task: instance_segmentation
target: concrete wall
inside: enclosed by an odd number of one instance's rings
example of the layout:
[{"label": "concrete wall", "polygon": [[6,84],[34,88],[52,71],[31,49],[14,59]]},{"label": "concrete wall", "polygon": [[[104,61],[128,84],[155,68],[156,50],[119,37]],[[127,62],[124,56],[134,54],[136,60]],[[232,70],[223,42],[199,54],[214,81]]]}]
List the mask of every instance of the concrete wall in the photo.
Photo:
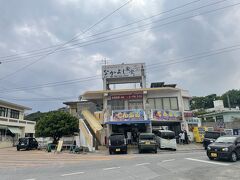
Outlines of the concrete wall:
[{"label": "concrete wall", "polygon": [[[234,121],[232,122],[227,122],[223,123],[225,124],[225,129],[240,129],[240,121]],[[215,127],[218,125],[214,122],[202,122],[202,126],[211,127]]]},{"label": "concrete wall", "polygon": [[3,148],[13,147],[13,142],[7,141],[0,141],[0,149]]}]

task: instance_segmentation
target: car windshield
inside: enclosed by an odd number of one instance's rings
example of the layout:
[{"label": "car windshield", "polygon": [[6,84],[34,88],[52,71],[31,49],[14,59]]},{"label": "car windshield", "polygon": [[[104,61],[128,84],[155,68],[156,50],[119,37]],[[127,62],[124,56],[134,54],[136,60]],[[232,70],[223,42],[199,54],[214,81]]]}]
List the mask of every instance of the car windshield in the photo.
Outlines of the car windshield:
[{"label": "car windshield", "polygon": [[155,136],[153,135],[140,135],[139,139],[144,140],[153,140]]},{"label": "car windshield", "polygon": [[233,143],[236,139],[236,137],[220,137],[214,142],[221,143]]},{"label": "car windshield", "polygon": [[118,134],[114,134],[116,135],[111,135],[110,138],[112,140],[120,139],[124,139],[126,137],[124,135]]},{"label": "car windshield", "polygon": [[28,143],[28,139],[26,138],[20,138],[19,141],[19,143],[22,143],[27,144]]},{"label": "car windshield", "polygon": [[205,134],[205,138],[209,138],[216,139],[219,137],[220,137],[220,133],[218,132],[206,132]]},{"label": "car windshield", "polygon": [[175,133],[173,132],[161,132],[161,133],[160,137],[164,139],[174,139],[175,137]]}]

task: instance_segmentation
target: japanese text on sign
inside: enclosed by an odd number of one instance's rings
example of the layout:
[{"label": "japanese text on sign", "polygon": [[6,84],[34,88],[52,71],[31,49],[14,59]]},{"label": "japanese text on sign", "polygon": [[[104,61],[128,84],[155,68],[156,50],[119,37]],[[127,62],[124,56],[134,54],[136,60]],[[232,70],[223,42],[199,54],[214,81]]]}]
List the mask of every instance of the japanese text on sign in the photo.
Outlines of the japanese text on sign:
[{"label": "japanese text on sign", "polygon": [[144,120],[144,111],[142,110],[116,110],[117,111],[113,111],[112,120],[113,121],[129,121]]},{"label": "japanese text on sign", "polygon": [[129,95],[119,95],[111,96],[111,99],[114,100],[118,100],[125,99],[123,100],[132,99],[142,99],[143,98],[143,94],[133,94]]},{"label": "japanese text on sign", "polygon": [[182,113],[177,111],[173,111],[161,110],[152,110],[152,118],[155,120],[182,120]]},{"label": "japanese text on sign", "polygon": [[142,72],[143,64],[139,63],[135,64],[128,64],[110,65],[106,65],[102,67],[102,77],[107,79],[108,78],[114,78],[131,77],[138,77],[142,76]]}]

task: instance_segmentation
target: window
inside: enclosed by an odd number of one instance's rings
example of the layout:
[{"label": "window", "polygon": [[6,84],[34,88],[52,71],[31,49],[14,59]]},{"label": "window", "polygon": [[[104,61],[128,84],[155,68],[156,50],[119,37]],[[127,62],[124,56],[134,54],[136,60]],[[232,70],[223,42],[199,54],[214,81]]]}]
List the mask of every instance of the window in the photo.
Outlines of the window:
[{"label": "window", "polygon": [[11,109],[10,112],[10,118],[20,119],[19,118],[19,111]]},{"label": "window", "polygon": [[151,109],[172,110],[179,110],[178,104],[178,100],[177,97],[164,97],[164,98],[148,99],[148,102]]},{"label": "window", "polygon": [[170,102],[171,110],[178,110],[178,102],[176,97],[172,97],[174,98],[170,98]]},{"label": "window", "polygon": [[111,105],[111,109],[114,110],[124,110],[125,109],[124,106],[124,100],[110,100],[108,104]]},{"label": "window", "polygon": [[129,110],[134,109],[143,109],[143,105],[142,101],[129,101],[128,108]]},{"label": "window", "polygon": [[166,110],[170,110],[171,109],[170,104],[170,98],[163,98],[163,109]]},{"label": "window", "polygon": [[0,116],[7,117],[7,108],[1,107],[0,108]]},{"label": "window", "polygon": [[163,109],[162,102],[162,98],[157,98],[159,99],[155,99],[156,110],[157,109]]},{"label": "window", "polygon": [[190,110],[190,104],[189,99],[185,98],[183,98],[184,108],[184,110],[188,110],[186,111]]},{"label": "window", "polygon": [[156,109],[155,106],[155,100],[153,99],[148,99],[149,107],[151,109]]}]

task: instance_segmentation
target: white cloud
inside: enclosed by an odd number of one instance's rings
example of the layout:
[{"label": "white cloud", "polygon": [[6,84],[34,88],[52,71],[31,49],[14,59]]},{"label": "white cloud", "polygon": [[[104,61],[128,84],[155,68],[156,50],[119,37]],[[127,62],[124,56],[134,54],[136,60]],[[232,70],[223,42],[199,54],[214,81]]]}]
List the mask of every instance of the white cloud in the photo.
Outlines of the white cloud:
[{"label": "white cloud", "polygon": [[[174,59],[235,44],[240,41],[240,11],[238,7],[206,16],[198,16],[187,21],[175,23],[165,26],[160,29],[153,29],[136,34],[105,42],[58,53],[49,56],[4,81],[4,87],[11,88],[25,85],[27,86],[87,77],[97,75],[101,75],[101,60],[105,58],[111,60],[111,64],[119,63],[138,62],[146,62],[147,65],[157,63],[162,63],[170,59]],[[91,0],[87,1],[79,0],[68,0],[42,1],[32,2],[23,0],[23,1],[16,2],[15,6],[5,6],[1,4],[8,4],[8,0],[0,2],[0,11],[5,13],[1,15],[0,26],[1,24],[0,54],[7,55],[46,47],[70,40],[74,35],[86,29],[103,17],[124,3],[126,1],[116,0],[112,1],[106,0]],[[149,82],[154,81],[164,81],[167,83],[175,83],[185,89],[189,89],[192,95],[206,95],[213,92],[220,94],[229,89],[238,88],[240,83],[239,76],[239,72],[240,62],[238,58],[240,54],[237,50],[236,52],[207,57],[203,59],[197,59],[192,62],[183,62],[175,65],[165,66],[157,66],[152,69],[148,69],[149,74],[148,78]],[[134,0],[132,2],[82,36],[90,35],[133,22],[170,9],[189,2],[185,0],[177,2],[178,1]],[[32,91],[9,93],[8,97],[14,96],[19,98],[53,96],[53,97],[76,96],[86,90],[96,90],[102,88],[101,79],[99,79],[70,85],[39,89]],[[53,102],[27,102],[21,101],[16,103],[25,104],[35,109],[33,110],[47,110],[62,106],[62,104]],[[32,58],[27,61],[18,62],[0,65],[0,78],[10,72],[14,72],[20,67],[30,62],[36,58]],[[138,23],[135,30],[141,30]],[[179,12],[185,11],[182,8]],[[195,4],[196,8],[200,4]]]}]

